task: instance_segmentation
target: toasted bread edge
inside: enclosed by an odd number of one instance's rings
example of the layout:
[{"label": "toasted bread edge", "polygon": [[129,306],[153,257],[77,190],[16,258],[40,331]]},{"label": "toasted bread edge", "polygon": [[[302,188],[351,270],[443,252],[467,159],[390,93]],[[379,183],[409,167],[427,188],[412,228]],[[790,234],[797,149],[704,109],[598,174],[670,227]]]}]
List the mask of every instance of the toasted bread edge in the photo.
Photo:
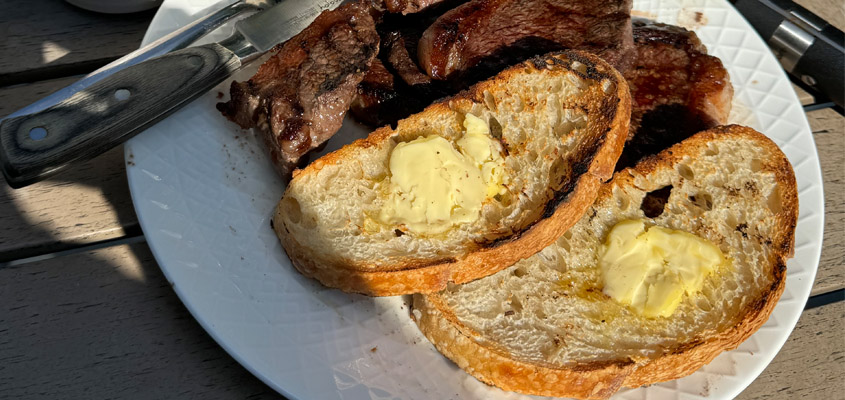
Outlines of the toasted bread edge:
[{"label": "toasted bread edge", "polygon": [[[798,214],[797,186],[791,165],[775,143],[762,134],[746,127],[729,124],[701,132],[663,152],[643,161],[633,168],[638,173],[645,175],[662,165],[679,162],[685,153],[721,136],[752,137],[776,156],[763,167],[775,173],[783,201],[783,212],[780,233],[771,245],[775,251],[770,271],[773,281],[768,291],[744,310],[744,317],[738,324],[713,336],[688,343],[682,343],[664,355],[640,365],[630,360],[579,365],[568,368],[550,368],[517,360],[490,344],[484,345],[477,339],[483,336],[461,323],[438,294],[414,294],[412,315],[423,333],[441,353],[479,380],[506,390],[536,395],[585,398],[607,398],[623,387],[638,387],[680,378],[691,374],[723,352],[735,349],[755,332],[767,321],[785,288],[786,276],[786,261],[794,253],[794,232]],[[598,199],[611,195],[611,188],[632,179],[628,169],[616,173],[620,180],[615,179],[601,188]]]},{"label": "toasted bread edge", "polygon": [[[444,289],[449,282],[463,283],[492,274],[542,249],[572,226],[595,199],[602,182],[610,179],[627,137],[631,108],[630,92],[627,83],[615,69],[595,55],[577,51],[561,51],[534,58],[509,68],[490,80],[482,82],[455,96],[429,106],[421,114],[436,114],[451,111],[450,105],[460,102],[482,103],[485,89],[526,70],[564,68],[590,80],[610,79],[615,86],[615,95],[600,102],[602,118],[610,119],[609,128],[600,141],[583,158],[589,162],[561,195],[552,200],[558,202],[552,215],[537,221],[527,229],[510,238],[500,241],[494,246],[481,247],[461,259],[434,260],[428,265],[403,265],[388,270],[366,270],[352,263],[345,265],[323,265],[309,256],[309,251],[297,243],[296,238],[283,232],[284,227],[278,207],[274,216],[274,229],[295,268],[304,275],[316,279],[326,286],[373,296],[387,296],[415,293],[431,293]],[[294,179],[301,174],[312,173],[325,165],[339,162],[347,157],[354,147],[369,147],[387,139],[393,132],[388,126],[376,130],[370,135],[319,159],[304,169],[293,172]],[[570,68],[572,61],[578,61],[586,66],[583,72]]]}]

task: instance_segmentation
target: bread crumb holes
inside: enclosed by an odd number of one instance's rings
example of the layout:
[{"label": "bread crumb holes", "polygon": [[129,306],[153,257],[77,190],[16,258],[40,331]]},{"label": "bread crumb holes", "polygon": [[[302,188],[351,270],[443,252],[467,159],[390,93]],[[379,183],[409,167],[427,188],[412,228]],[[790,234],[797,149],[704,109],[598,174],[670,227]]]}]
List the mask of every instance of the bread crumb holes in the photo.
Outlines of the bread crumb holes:
[{"label": "bread crumb holes", "polygon": [[709,299],[707,299],[703,297],[699,297],[696,301],[695,303],[697,308],[705,312],[709,312],[712,308],[712,306],[708,300]]},{"label": "bread crumb holes", "polygon": [[494,117],[490,116],[488,121],[488,125],[490,129],[490,133],[492,137],[501,140],[503,135],[503,130],[502,126],[498,120]]},{"label": "bread crumb holes", "polygon": [[713,201],[712,196],[708,193],[698,193],[689,197],[690,200],[693,204],[702,209],[706,211],[712,210],[713,205]]},{"label": "bread crumb holes", "polygon": [[694,179],[694,173],[690,167],[688,165],[684,164],[678,164],[677,169],[680,176],[686,180],[690,181]]},{"label": "bread crumb holes", "polygon": [[783,206],[779,188],[775,187],[772,191],[768,198],[767,203],[768,208],[773,212],[777,214],[783,212]]},{"label": "bread crumb holes", "polygon": [[582,74],[586,74],[587,72],[587,67],[586,65],[582,63],[577,61],[573,61],[570,66],[571,69],[579,72]]},{"label": "bread crumb holes", "polygon": [[570,251],[571,247],[568,240],[565,235],[558,238],[556,244],[563,249],[567,251]]},{"label": "bread crumb holes", "polygon": [[628,209],[630,205],[630,200],[628,196],[623,193],[617,193],[616,197],[615,195],[617,206],[621,211],[624,211]]},{"label": "bread crumb holes", "polygon": [[651,218],[657,218],[663,213],[671,193],[673,187],[671,185],[649,192],[645,195],[639,208],[642,210],[646,217]]},{"label": "bread crumb holes", "polygon": [[295,198],[291,197],[286,197],[283,201],[286,211],[285,215],[287,216],[288,220],[295,224],[299,224],[301,222],[302,216],[301,208],[299,202]]}]

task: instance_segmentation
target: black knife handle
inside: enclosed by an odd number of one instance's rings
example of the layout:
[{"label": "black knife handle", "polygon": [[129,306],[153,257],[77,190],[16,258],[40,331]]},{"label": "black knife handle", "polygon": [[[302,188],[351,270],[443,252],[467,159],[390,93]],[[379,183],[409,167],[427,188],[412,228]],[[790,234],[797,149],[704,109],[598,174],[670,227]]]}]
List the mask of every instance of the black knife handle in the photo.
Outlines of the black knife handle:
[{"label": "black knife handle", "polygon": [[4,120],[0,127],[0,166],[8,184],[17,189],[55,174],[72,162],[90,159],[122,143],[226,79],[241,65],[241,60],[231,51],[215,43],[180,50],[154,58],[119,71],[61,102],[40,112]]},{"label": "black knife handle", "polygon": [[791,74],[813,89],[825,95],[838,106],[845,108],[845,54],[842,50],[823,42],[811,45],[797,63]]},{"label": "black knife handle", "polygon": [[735,0],[734,5],[769,45],[787,72],[815,91],[824,95],[842,108],[845,101],[845,34],[811,12],[789,0]]}]

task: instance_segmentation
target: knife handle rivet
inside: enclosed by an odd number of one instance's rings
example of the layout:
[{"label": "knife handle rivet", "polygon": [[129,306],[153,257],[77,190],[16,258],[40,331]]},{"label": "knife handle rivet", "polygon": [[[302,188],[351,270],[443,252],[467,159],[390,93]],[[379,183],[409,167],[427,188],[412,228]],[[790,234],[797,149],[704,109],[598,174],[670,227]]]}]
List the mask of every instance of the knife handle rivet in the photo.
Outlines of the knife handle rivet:
[{"label": "knife handle rivet", "polygon": [[187,58],[187,61],[189,65],[196,67],[203,65],[203,59],[198,56],[194,55]]},{"label": "knife handle rivet", "polygon": [[812,76],[808,75],[802,75],[801,78],[802,82],[810,86],[814,86],[818,83],[817,82]]},{"label": "knife handle rivet", "polygon": [[128,89],[119,89],[114,92],[114,96],[116,100],[120,101],[124,101],[130,97],[131,93]]},{"label": "knife handle rivet", "polygon": [[43,140],[47,135],[47,130],[43,127],[34,127],[36,128],[32,128],[29,132],[29,136],[31,140],[38,141]]}]

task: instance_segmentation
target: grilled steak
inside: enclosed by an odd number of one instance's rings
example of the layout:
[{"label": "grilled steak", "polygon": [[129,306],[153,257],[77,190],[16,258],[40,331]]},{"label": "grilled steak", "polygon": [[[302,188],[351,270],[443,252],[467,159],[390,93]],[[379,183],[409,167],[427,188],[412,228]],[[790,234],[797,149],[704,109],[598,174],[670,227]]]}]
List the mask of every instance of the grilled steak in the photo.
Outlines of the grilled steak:
[{"label": "grilled steak", "polygon": [[357,88],[357,94],[352,103],[350,110],[355,119],[363,123],[373,126],[378,126],[395,122],[394,117],[398,115],[410,115],[410,111],[405,108],[407,103],[400,94],[394,75],[388,71],[380,60],[376,59],[372,63],[362,81]]},{"label": "grilled steak", "polygon": [[[721,61],[709,55],[695,34],[682,28],[643,20],[630,21],[630,0],[594,4],[554,0],[358,0],[322,14],[303,32],[281,45],[248,82],[232,82],[229,101],[216,106],[228,118],[244,128],[255,127],[261,131],[275,166],[286,177],[306,152],[320,146],[338,130],[349,107],[359,121],[374,125],[391,124],[423,108],[435,99],[453,94],[507,65],[536,54],[567,47],[592,50],[622,69],[632,91],[633,109],[629,142],[617,166],[626,167],[699,131],[726,122],[733,90]],[[413,12],[430,5],[434,6],[411,17],[383,12]],[[374,18],[380,22],[377,32]]]},{"label": "grilled steak", "polygon": [[261,66],[256,74],[247,82],[233,82],[230,89],[230,101],[216,105],[219,111],[243,128],[255,127],[262,132],[273,162],[282,176],[287,176],[306,152],[317,147],[330,138],[340,127],[344,117],[356,93],[356,88],[378,52],[379,40],[369,6],[361,2],[346,3],[334,11],[324,11],[315,21],[299,34],[277,47],[275,54]]},{"label": "grilled steak", "polygon": [[383,50],[386,60],[407,85],[424,85],[432,83],[431,77],[422,72],[412,56],[402,32],[394,31],[387,34],[383,41],[384,45]]},{"label": "grilled steak", "polygon": [[[494,43],[508,43],[492,49],[479,63],[446,79],[432,79],[421,66],[421,58],[418,49],[422,50],[425,46],[419,42],[424,33],[428,34],[451,13],[465,8],[475,3],[464,0],[447,0],[411,17],[393,14],[385,15],[377,27],[381,37],[381,48],[379,57],[388,71],[396,76],[392,82],[383,81],[378,86],[371,83],[386,76],[375,70],[368,78],[368,83],[359,85],[359,92],[363,97],[357,101],[352,114],[365,123],[393,124],[400,119],[420,110],[438,98],[449,96],[497,73],[506,67],[533,56],[567,47],[560,43],[543,37],[526,34],[537,30],[536,22],[523,17],[521,22],[528,27],[510,43],[506,37]],[[600,55],[621,66],[631,59],[624,56],[632,51],[630,24],[625,23],[621,35],[621,39],[602,48],[595,47]],[[477,13],[472,16],[482,19],[507,18],[503,14],[512,10],[535,6],[534,0],[512,0],[495,2],[503,12],[491,12],[484,15]],[[578,10],[588,12],[585,4],[562,4],[560,12]],[[630,6],[629,2],[616,7],[624,10],[623,17],[627,23]],[[401,106],[392,104],[394,98],[401,98]],[[610,12],[613,8],[605,5],[601,10]],[[547,24],[561,23],[547,18]],[[493,23],[489,21],[483,24],[488,27]],[[499,32],[493,32],[493,36],[499,36]],[[592,21],[599,27],[598,21]]]},{"label": "grilled steak", "polygon": [[351,110],[353,116],[359,121],[373,126],[394,125],[398,120],[420,111],[437,99],[458,92],[451,90],[441,82],[432,80],[420,70],[409,54],[399,32],[390,32],[383,40],[379,57],[372,63],[363,80],[358,86],[358,95],[353,102]]},{"label": "grilled steak", "polygon": [[405,83],[412,86],[429,84],[433,81],[418,64],[418,47],[420,39],[425,31],[441,16],[450,10],[467,2],[467,0],[441,0],[438,4],[417,14],[410,16],[406,16],[394,14],[386,15],[377,27],[380,35],[382,44],[380,57],[388,68],[400,76]]},{"label": "grilled steak", "polygon": [[419,12],[433,5],[443,2],[445,0],[372,0],[373,3],[391,13],[396,13],[407,14]]},{"label": "grilled steak", "polygon": [[657,153],[685,139],[695,133],[727,122],[733,91],[726,69],[718,58],[708,55],[705,47],[694,33],[683,28],[635,18],[632,24],[636,52],[632,60],[634,65],[623,74],[630,87],[632,99],[632,114],[628,142],[617,165],[617,170],[633,165],[642,157]]},{"label": "grilled steak", "polygon": [[630,49],[631,37],[630,11],[632,0],[591,1],[553,0],[472,0],[445,13],[423,34],[418,47],[418,55],[421,66],[430,77],[437,79],[450,79],[492,59],[494,65],[508,65],[535,54],[564,48],[585,50],[600,54],[620,70],[624,69],[625,52]]},{"label": "grilled steak", "polygon": [[423,11],[409,16],[397,14],[385,14],[376,25],[381,41],[378,59],[371,67],[358,87],[358,96],[353,103],[351,113],[358,121],[375,126],[394,124],[399,120],[421,110],[438,98],[458,92],[441,81],[432,80],[417,64],[417,45],[422,34],[440,15],[452,8],[467,1],[465,0],[444,0]]}]

